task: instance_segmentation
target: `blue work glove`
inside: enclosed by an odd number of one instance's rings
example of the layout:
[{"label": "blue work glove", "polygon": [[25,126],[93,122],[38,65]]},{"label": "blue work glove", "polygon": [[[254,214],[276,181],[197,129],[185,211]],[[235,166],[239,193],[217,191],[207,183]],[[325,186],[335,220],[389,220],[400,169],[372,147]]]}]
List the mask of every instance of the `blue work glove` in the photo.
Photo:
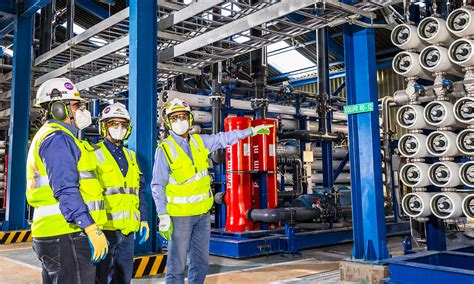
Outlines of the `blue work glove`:
[{"label": "blue work glove", "polygon": [[141,221],[140,224],[139,235],[140,237],[139,244],[143,244],[144,243],[148,240],[150,233],[149,225],[148,225],[147,221]]},{"label": "blue work glove", "polygon": [[163,215],[159,215],[159,232],[162,237],[169,241],[171,240],[171,237],[173,233],[173,225],[170,216],[167,214],[161,214]]},{"label": "blue work glove", "polygon": [[83,229],[87,235],[89,244],[92,250],[91,259],[89,260],[93,263],[97,263],[106,258],[108,251],[108,247],[109,243],[106,238],[104,234],[98,227],[95,223]]}]

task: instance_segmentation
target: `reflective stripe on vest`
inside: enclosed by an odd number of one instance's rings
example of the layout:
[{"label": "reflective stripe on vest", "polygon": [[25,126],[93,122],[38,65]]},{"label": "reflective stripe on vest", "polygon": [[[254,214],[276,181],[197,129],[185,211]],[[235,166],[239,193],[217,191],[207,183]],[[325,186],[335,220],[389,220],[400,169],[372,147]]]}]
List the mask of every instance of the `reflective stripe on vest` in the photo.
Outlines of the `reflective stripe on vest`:
[{"label": "reflective stripe on vest", "polygon": [[196,174],[191,178],[185,181],[186,182],[178,183],[175,180],[175,179],[170,176],[168,182],[172,184],[178,185],[182,185],[191,183],[195,181],[197,181],[207,176],[208,175],[208,171],[207,169],[205,170],[200,172]]},{"label": "reflective stripe on vest", "polygon": [[184,204],[200,202],[208,198],[211,198],[212,196],[212,191],[208,191],[210,192],[202,194],[191,196],[181,197],[177,197],[171,198],[168,196],[167,195],[167,200],[169,203],[176,204]]},{"label": "reflective stripe on vest", "polygon": [[[42,206],[34,209],[33,220],[37,220],[41,218],[56,215],[62,214],[59,207],[59,203],[47,206]],[[105,204],[103,200],[99,200],[101,201],[93,201],[86,203],[86,207],[87,206],[89,211],[105,210]]]},{"label": "reflective stripe on vest", "polygon": [[127,194],[138,195],[139,191],[139,189],[138,188],[122,187],[112,187],[108,188],[105,188],[104,193],[102,194],[106,195],[123,194]]},{"label": "reflective stripe on vest", "polygon": [[[119,212],[111,213],[107,213],[107,219],[114,221],[112,220],[126,219],[130,219],[130,211],[121,211]],[[140,220],[140,215],[135,212],[134,211],[134,216],[136,220]]]},{"label": "reflective stripe on vest", "polygon": [[[49,177],[47,176],[36,176],[38,177],[34,177],[34,187],[31,188],[37,188],[45,186],[49,186]],[[86,179],[92,179],[96,178],[96,176],[94,172],[84,171],[79,171],[79,178],[83,180]]]}]

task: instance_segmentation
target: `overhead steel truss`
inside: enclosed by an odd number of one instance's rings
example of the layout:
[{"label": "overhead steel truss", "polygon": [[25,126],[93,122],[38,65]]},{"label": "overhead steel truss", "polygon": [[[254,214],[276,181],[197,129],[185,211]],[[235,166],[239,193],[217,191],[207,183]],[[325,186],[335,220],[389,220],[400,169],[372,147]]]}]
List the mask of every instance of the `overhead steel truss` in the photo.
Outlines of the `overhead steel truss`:
[{"label": "overhead steel truss", "polygon": [[[253,6],[238,0],[212,0],[193,2],[187,5],[170,1],[158,0],[158,84],[162,83],[175,76],[182,74],[200,75],[202,68],[216,62],[226,60],[272,44],[298,36],[325,26],[334,26],[353,21],[362,17],[374,19],[376,10],[400,2],[400,0],[390,1],[366,1],[351,6],[334,0],[264,0]],[[128,89],[129,15],[128,7],[34,59],[34,88],[49,79],[61,76],[69,77],[82,90],[88,90],[105,97],[124,92]],[[284,16],[291,13],[301,14],[304,21],[294,22]],[[262,37],[250,36],[249,29],[257,29],[262,31]],[[7,92],[0,94],[0,100],[8,98]],[[317,3],[322,3],[322,9],[314,10]]]}]

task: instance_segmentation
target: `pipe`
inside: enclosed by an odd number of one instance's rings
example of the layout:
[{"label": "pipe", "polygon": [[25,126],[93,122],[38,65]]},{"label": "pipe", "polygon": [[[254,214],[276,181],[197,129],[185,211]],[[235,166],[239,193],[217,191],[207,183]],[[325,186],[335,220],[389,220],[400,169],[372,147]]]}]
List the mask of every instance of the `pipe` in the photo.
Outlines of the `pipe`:
[{"label": "pipe", "polygon": [[250,209],[248,212],[248,217],[250,221],[257,222],[273,223],[282,222],[287,222],[291,223],[305,221],[319,218],[321,215],[321,211],[316,208],[306,209],[308,208],[293,208],[283,208],[261,209]]},{"label": "pipe", "polygon": [[338,135],[330,134],[318,134],[305,130],[297,130],[295,131],[286,132],[282,133],[282,138],[285,139],[294,139],[313,140],[336,141],[340,140],[340,138]]},{"label": "pipe", "polygon": [[[267,64],[267,50],[265,46],[261,48],[250,52],[250,63],[251,73],[255,90],[255,98],[252,106],[255,111],[255,119],[265,119],[267,115],[268,107],[268,101],[266,93],[266,89],[268,73]],[[253,27],[250,31],[250,35],[256,38],[260,38],[263,34],[262,30]],[[263,1],[259,0],[250,1],[253,6],[258,5]]]},{"label": "pipe", "polygon": [[[159,100],[163,105],[175,98],[179,98],[184,100],[192,107],[211,107],[210,97],[206,96],[193,94],[180,92],[171,90],[166,90],[162,92],[161,91]],[[296,115],[296,111],[295,107],[273,104],[268,104],[268,112],[280,114]],[[233,108],[237,109],[248,110],[253,111],[252,103],[248,101],[232,99],[230,104]],[[299,113],[304,116],[313,117],[318,117],[315,109],[301,108]],[[340,112],[333,112],[333,120],[340,120],[347,121],[347,117],[344,113]]]},{"label": "pipe", "polygon": [[286,165],[294,165],[293,178],[293,190],[289,191],[278,191],[278,198],[291,199],[295,198],[303,193],[303,164],[301,158],[278,157],[278,164],[285,166]]},{"label": "pipe", "polygon": [[52,46],[53,32],[53,17],[55,9],[55,4],[56,0],[53,0],[48,4],[41,10],[40,25],[40,35],[39,54],[42,54],[46,52],[51,50]]},{"label": "pipe", "polygon": [[68,0],[67,5],[67,20],[66,39],[68,40],[74,37],[74,31],[73,26],[74,28],[75,9],[75,0]]},{"label": "pipe", "polygon": [[[394,102],[394,98],[391,96],[387,96],[382,99],[382,120],[383,150],[384,148],[383,159],[384,169],[386,178],[385,182],[386,188],[387,198],[393,198],[392,195],[395,195],[394,188],[394,180],[392,176],[392,154],[391,137],[394,132],[391,128],[390,109],[390,103]],[[397,217],[397,212],[395,214]]]}]

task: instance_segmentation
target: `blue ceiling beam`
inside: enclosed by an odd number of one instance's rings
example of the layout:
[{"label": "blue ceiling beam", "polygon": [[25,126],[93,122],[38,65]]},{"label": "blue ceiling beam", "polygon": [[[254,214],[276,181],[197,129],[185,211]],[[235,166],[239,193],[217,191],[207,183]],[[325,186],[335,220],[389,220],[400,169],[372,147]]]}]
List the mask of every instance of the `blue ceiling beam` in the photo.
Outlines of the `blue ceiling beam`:
[{"label": "blue ceiling beam", "polygon": [[16,14],[15,8],[12,2],[13,1],[7,0],[4,0],[0,1],[0,12],[6,13],[9,14]]},{"label": "blue ceiling beam", "polygon": [[[92,0],[75,0],[75,4],[91,13],[92,14],[103,20],[109,17],[109,10],[103,7],[96,2],[98,1]],[[108,1],[111,2],[115,2],[113,1]]]},{"label": "blue ceiling beam", "polygon": [[20,12],[21,16],[25,17],[29,17],[33,15],[40,9],[47,5],[51,0],[26,0],[24,4],[22,6],[20,10]]}]

